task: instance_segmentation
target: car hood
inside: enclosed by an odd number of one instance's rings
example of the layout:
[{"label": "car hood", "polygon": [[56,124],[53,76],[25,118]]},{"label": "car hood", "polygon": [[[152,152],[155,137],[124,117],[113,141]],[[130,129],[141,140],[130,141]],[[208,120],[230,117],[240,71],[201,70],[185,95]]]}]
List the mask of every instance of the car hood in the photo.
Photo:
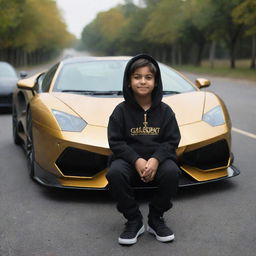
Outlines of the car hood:
[{"label": "car hood", "polygon": [[[116,105],[125,100],[121,97],[108,97],[88,96],[66,93],[52,93],[52,94],[70,108],[90,125],[102,126],[107,127],[109,118]],[[177,120],[179,125],[180,126],[200,121],[202,118],[203,111],[205,99],[205,92],[192,92],[179,94],[170,96],[165,96],[162,101],[171,106],[176,115]]]}]

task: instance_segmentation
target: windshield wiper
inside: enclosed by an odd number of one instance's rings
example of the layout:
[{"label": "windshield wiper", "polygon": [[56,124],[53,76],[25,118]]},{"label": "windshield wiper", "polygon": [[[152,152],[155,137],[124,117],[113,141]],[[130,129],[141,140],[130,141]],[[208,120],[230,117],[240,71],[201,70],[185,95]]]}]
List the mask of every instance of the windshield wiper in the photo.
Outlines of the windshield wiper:
[{"label": "windshield wiper", "polygon": [[122,91],[93,91],[91,95],[122,95]]},{"label": "windshield wiper", "polygon": [[61,92],[69,92],[82,93],[87,93],[88,91],[88,93],[92,91],[78,90],[74,90],[68,89],[66,90],[61,90]]},{"label": "windshield wiper", "polygon": [[163,95],[169,95],[174,94],[178,94],[181,92],[175,91],[163,91]]},{"label": "windshield wiper", "polygon": [[84,94],[89,95],[122,95],[122,91],[100,91],[84,90],[63,90],[60,92],[71,92]]}]

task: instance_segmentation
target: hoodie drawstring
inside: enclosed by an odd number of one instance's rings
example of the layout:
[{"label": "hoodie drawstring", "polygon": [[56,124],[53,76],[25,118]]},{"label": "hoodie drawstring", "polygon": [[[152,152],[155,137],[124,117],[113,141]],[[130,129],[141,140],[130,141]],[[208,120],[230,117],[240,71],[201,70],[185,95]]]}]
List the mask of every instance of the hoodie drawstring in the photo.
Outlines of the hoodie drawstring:
[{"label": "hoodie drawstring", "polygon": [[147,113],[144,113],[144,122],[143,123],[144,127],[147,127],[148,124],[147,119]]}]

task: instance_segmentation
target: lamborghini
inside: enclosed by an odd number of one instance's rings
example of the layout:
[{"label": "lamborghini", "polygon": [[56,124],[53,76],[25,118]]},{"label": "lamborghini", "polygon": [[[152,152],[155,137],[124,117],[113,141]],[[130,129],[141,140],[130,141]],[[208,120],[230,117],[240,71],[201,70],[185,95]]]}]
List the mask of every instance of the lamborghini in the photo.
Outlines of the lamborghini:
[{"label": "lamborghini", "polygon": [[[41,184],[52,187],[86,189],[108,189],[108,183],[105,176],[107,172],[109,160],[112,154],[108,144],[107,133],[108,119],[116,105],[123,101],[122,90],[122,79],[125,67],[130,57],[75,57],[60,61],[48,70],[19,81],[13,96],[13,110],[12,118],[14,143],[23,146],[25,150],[28,164],[29,175]],[[176,115],[181,135],[181,140],[177,150],[177,156],[180,173],[179,187],[181,187],[217,181],[236,176],[241,172],[232,164],[234,159],[231,149],[231,121],[225,104],[217,95],[202,89],[210,85],[210,81],[199,77],[194,84],[178,72],[164,64],[159,63],[163,82],[163,101],[171,106]]]}]

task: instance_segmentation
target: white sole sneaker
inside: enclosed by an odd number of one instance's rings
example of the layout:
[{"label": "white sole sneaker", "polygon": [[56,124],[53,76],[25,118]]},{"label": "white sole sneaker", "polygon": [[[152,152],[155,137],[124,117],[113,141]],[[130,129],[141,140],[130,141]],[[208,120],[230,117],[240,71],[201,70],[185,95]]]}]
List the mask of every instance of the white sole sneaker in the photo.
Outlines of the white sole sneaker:
[{"label": "white sole sneaker", "polygon": [[142,226],[138,232],[137,233],[135,237],[130,239],[118,238],[118,243],[124,245],[131,245],[136,243],[137,241],[137,239],[143,232],[144,234],[145,228],[143,224]]},{"label": "white sole sneaker", "polygon": [[155,235],[156,239],[161,242],[169,242],[174,240],[175,238],[174,234],[168,236],[162,237],[158,235],[157,234],[150,226],[147,226],[147,231],[152,234]]}]

